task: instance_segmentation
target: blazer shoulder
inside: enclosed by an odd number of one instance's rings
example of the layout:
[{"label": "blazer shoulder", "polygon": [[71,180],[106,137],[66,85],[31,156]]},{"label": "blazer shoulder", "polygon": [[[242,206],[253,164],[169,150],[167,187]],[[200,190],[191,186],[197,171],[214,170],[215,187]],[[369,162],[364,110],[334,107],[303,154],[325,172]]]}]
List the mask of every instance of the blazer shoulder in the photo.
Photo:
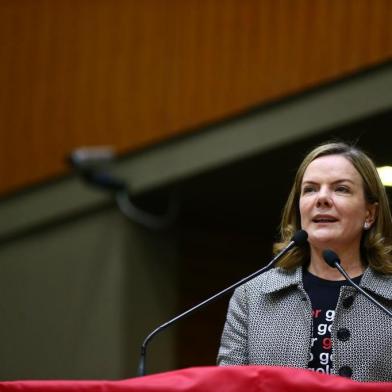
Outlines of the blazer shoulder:
[{"label": "blazer shoulder", "polygon": [[270,293],[284,289],[284,288],[302,283],[302,268],[300,267],[294,269],[288,270],[278,267],[276,267],[254,278],[248,282],[244,284],[244,290],[248,291],[252,291],[257,290],[266,293]]}]

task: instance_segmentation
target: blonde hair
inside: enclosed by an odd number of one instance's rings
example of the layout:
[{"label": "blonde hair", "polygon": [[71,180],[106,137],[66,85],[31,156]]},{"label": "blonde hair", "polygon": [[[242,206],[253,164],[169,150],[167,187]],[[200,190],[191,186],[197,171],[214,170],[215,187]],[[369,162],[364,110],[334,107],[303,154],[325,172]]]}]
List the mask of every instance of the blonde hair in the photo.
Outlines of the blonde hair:
[{"label": "blonde hair", "polygon": [[[320,145],[312,150],[305,158],[299,167],[282,215],[280,229],[281,241],[274,244],[274,251],[278,252],[289,243],[291,238],[296,231],[301,229],[299,202],[302,180],[306,169],[312,161],[320,157],[330,155],[341,155],[350,161],[362,177],[365,197],[368,203],[378,203],[378,210],[375,221],[370,229],[363,232],[361,243],[361,254],[363,261],[377,271],[386,274],[392,274],[392,219],[387,195],[384,187],[380,179],[374,163],[365,153],[356,147],[340,142],[334,142]],[[290,269],[308,263],[310,255],[309,246],[295,248],[279,261],[278,265],[283,268]]]}]

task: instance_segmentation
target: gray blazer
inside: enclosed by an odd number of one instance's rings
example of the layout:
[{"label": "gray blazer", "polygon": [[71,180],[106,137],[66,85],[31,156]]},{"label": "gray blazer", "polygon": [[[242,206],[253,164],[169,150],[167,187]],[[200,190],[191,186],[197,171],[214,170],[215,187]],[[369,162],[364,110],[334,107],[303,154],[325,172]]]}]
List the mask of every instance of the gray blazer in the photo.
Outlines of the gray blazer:
[{"label": "gray blazer", "polygon": [[[311,304],[302,284],[302,271],[300,267],[291,271],[275,268],[239,287],[234,293],[231,299],[221,341],[218,357],[218,365],[274,365],[307,368],[310,351],[312,329]],[[341,290],[331,331],[333,360],[333,374],[351,375],[352,379],[360,381],[392,381],[392,319],[350,286],[344,286]],[[361,286],[366,289],[391,311],[392,305],[392,277],[379,274],[368,267],[362,278]],[[348,329],[350,336],[343,341],[338,339],[338,331],[342,328]],[[351,296],[355,301],[345,300]]]}]

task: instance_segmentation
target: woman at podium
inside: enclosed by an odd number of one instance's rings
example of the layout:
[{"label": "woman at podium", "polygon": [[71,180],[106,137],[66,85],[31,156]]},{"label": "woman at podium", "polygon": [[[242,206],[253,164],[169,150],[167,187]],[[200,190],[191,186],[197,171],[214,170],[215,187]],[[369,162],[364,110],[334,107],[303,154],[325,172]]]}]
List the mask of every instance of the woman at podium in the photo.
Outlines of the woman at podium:
[{"label": "woman at podium", "polygon": [[392,310],[392,222],[388,199],[373,162],[365,153],[356,147],[341,143],[328,143],[313,149],[305,158],[299,168],[283,212],[281,224],[281,241],[274,246],[276,251],[283,249],[289,242],[294,233],[301,229],[308,233],[308,241],[305,246],[294,248],[280,260],[278,266],[237,288],[231,298],[218,356],[218,365],[270,365],[308,368],[320,373],[341,375],[360,381],[392,381],[392,318],[381,310],[349,284],[338,270],[329,266],[324,260],[323,253],[328,248],[337,254],[342,266],[351,278],[387,309]]}]

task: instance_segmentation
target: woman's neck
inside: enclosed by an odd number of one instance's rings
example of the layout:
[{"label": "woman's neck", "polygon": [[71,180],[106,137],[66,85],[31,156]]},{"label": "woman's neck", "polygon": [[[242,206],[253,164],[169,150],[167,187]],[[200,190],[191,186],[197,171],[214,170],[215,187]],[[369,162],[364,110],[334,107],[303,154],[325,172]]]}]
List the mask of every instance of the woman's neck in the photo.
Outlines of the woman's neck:
[{"label": "woman's neck", "polygon": [[[322,250],[316,249],[311,249],[310,263],[308,267],[308,271],[313,274],[323,279],[330,280],[343,280],[345,279],[341,273],[335,268],[330,267],[324,260],[322,254]],[[340,259],[342,267],[344,268],[348,275],[352,278],[359,276],[364,272],[365,268],[361,260],[359,251],[345,250],[341,250],[336,252]]]}]

